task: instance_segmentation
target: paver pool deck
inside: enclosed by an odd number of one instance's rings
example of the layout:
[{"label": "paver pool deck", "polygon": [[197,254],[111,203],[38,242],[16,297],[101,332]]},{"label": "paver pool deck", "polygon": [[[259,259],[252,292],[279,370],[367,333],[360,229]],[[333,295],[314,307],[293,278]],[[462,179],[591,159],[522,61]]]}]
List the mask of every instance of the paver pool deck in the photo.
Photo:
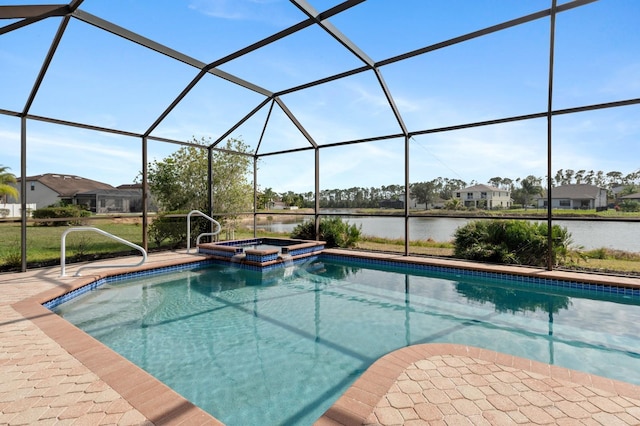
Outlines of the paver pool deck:
[{"label": "paver pool deck", "polygon": [[[461,425],[550,424],[621,425],[640,425],[640,386],[474,347],[444,344],[429,344],[407,347],[388,354],[375,362],[315,424],[320,425],[414,425],[423,424]],[[85,270],[83,278],[71,277],[79,265],[68,265],[66,277],[60,278],[60,267],[30,270],[24,273],[0,274],[0,425],[92,425],[109,424],[132,425],[220,425],[220,422],[102,344],[41,306],[42,302],[106,273],[109,269]],[[181,252],[150,254],[147,264],[157,267],[178,261],[192,261],[198,256]],[[600,281],[629,285],[640,285],[640,279],[605,277]],[[532,270],[532,274],[562,278],[574,278],[572,273]],[[411,258],[415,262],[448,262],[433,259]],[[367,256],[408,258],[396,255],[371,253]],[[99,262],[105,264],[123,263],[123,259]],[[511,272],[509,267],[502,267],[503,272]]]}]

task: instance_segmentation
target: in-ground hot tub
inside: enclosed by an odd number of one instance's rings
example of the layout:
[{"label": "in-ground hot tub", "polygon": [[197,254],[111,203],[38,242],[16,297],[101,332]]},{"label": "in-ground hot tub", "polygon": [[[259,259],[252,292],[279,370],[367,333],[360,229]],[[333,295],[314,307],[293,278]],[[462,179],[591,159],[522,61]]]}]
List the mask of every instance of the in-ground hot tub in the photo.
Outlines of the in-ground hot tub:
[{"label": "in-ground hot tub", "polygon": [[282,266],[289,262],[319,254],[325,248],[325,241],[269,238],[255,238],[250,239],[198,244],[198,252],[224,260],[251,267],[268,268]]}]

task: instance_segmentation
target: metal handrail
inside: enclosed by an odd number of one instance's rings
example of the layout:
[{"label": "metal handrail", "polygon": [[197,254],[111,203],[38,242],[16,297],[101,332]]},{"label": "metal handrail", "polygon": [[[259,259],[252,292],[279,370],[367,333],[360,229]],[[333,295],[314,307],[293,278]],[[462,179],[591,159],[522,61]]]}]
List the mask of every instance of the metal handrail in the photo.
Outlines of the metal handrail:
[{"label": "metal handrail", "polygon": [[64,231],[61,237],[61,277],[65,276],[66,239],[67,234],[74,232],[90,231],[99,233],[138,250],[142,252],[143,258],[138,264],[120,264],[98,265],[86,265],[79,268],[73,276],[80,276],[80,270],[88,268],[102,268],[125,267],[133,267],[142,265],[147,259],[147,253],[142,247],[102,230],[94,227],[73,227]]},{"label": "metal handrail", "polygon": [[209,233],[202,233],[197,237],[196,242],[196,248],[199,243],[202,236],[215,236],[221,232],[221,226],[219,222],[198,210],[193,210],[187,214],[187,253],[189,253],[191,248],[190,241],[190,221],[192,214],[196,214],[205,218],[216,225],[217,228],[216,231]]}]

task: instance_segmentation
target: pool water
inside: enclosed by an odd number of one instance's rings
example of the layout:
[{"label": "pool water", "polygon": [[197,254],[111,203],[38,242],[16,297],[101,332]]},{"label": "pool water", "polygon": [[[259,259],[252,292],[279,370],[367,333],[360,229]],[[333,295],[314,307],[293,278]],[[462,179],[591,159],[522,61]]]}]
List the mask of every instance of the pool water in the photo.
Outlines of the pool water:
[{"label": "pool water", "polygon": [[228,425],[313,424],[374,360],[397,348],[416,343],[445,342],[476,346],[638,384],[640,383],[640,300],[621,296],[606,296],[608,300],[596,300],[593,292],[581,297],[577,291],[565,290],[537,292],[521,283],[451,275],[419,273],[407,274],[395,269],[367,268],[357,263],[327,260],[320,257],[301,265],[277,270],[270,275],[226,266],[215,266],[107,284],[55,308],[56,312],[138,365]]}]

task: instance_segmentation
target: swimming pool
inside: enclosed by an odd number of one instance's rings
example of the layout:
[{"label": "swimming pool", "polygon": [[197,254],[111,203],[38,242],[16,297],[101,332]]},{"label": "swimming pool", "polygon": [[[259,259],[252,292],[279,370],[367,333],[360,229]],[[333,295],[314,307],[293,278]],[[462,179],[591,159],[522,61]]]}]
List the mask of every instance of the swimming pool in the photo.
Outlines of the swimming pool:
[{"label": "swimming pool", "polygon": [[640,330],[640,294],[636,291],[611,293],[554,287],[541,282],[510,281],[494,277],[479,277],[463,272],[456,274],[411,268],[411,274],[396,266],[365,264],[322,255],[292,268],[285,268],[266,274],[218,265],[108,284],[55,308],[58,313],[134,362],[227,424],[312,424],[375,359],[392,350],[413,343],[452,342],[481,347],[640,384],[640,344],[636,336]]}]

